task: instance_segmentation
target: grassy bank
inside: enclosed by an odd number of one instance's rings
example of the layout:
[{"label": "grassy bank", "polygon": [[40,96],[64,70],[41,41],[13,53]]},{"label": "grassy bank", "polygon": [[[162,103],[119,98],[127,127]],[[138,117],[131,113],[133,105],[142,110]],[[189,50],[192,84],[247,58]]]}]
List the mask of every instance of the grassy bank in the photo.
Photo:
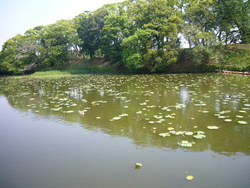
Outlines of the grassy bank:
[{"label": "grassy bank", "polygon": [[83,67],[73,67],[65,69],[57,70],[53,70],[39,71],[29,75],[26,75],[27,77],[32,78],[60,78],[74,75],[81,74],[115,74],[119,72],[115,69],[110,67],[89,66],[87,67],[85,66]]},{"label": "grassy bank", "polygon": [[[71,73],[58,70],[49,70],[47,71],[39,71],[29,75],[24,75],[20,77],[35,78],[39,79],[42,78],[61,78],[71,76],[73,75]],[[18,75],[17,78],[19,77]]]},{"label": "grassy bank", "polygon": [[73,74],[114,74],[118,72],[115,68],[109,67],[93,66],[85,66],[83,67],[75,67],[64,70],[62,70],[63,72]]}]

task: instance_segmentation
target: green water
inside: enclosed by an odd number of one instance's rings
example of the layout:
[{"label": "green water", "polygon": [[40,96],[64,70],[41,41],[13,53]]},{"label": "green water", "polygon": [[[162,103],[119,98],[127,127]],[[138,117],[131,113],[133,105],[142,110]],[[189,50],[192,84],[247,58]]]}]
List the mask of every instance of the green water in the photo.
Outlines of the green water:
[{"label": "green water", "polygon": [[[42,188],[46,187],[57,188],[77,187],[96,188],[134,188],[166,188],[196,187],[245,188],[250,187],[250,112],[250,77],[237,75],[207,74],[175,74],[171,75],[88,75],[67,77],[58,79],[10,78],[0,78],[0,187],[9,188]],[[135,169],[135,162],[143,163],[141,169]],[[188,175],[195,176],[192,181],[185,180]]]}]

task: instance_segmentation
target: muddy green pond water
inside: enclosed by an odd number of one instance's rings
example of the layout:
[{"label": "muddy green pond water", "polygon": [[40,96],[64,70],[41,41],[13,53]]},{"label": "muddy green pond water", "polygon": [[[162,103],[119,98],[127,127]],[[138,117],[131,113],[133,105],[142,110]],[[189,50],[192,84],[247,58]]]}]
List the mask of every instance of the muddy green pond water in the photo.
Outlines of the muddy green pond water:
[{"label": "muddy green pond water", "polygon": [[[250,188],[250,77],[237,75],[207,74],[170,74],[168,75],[85,75],[60,78],[52,78],[6,77],[0,78],[0,188],[151,188],[209,188],[213,187],[224,188]],[[142,168],[135,168],[135,162],[142,163]],[[187,180],[186,176],[193,176],[193,180]]]}]

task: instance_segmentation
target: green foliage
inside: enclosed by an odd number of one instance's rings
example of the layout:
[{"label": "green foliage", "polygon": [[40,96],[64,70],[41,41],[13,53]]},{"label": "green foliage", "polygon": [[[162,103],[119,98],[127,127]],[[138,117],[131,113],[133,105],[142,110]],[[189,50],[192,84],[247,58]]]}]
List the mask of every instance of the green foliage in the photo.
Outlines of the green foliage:
[{"label": "green foliage", "polygon": [[28,63],[29,57],[24,54],[22,48],[22,47],[25,42],[25,36],[21,35],[16,35],[16,36],[6,41],[0,54],[1,64],[0,68],[1,72],[3,72],[16,73],[14,74],[20,73],[20,70],[24,68]]},{"label": "green foliage", "polygon": [[44,33],[42,37],[41,46],[43,49],[43,53],[45,57],[43,64],[43,67],[60,67],[64,64],[68,62],[71,52],[77,44],[78,42],[76,34],[76,30],[73,23],[71,21],[65,20],[60,20],[54,24],[47,26]]},{"label": "green foliage", "polygon": [[246,0],[219,0],[213,5],[215,5],[216,17],[216,23],[219,29],[218,35],[218,39],[221,40],[227,44],[230,43],[235,43],[239,42],[244,43],[250,43],[250,15],[249,17],[250,11],[250,1]]},{"label": "green foliage", "polygon": [[112,15],[107,16],[101,34],[102,35],[101,46],[102,51],[104,54],[106,59],[110,60],[114,63],[120,62],[121,60],[121,56],[122,52],[121,45],[123,39],[125,39],[128,34],[128,24],[126,18],[123,16],[118,15],[114,14],[110,14]]},{"label": "green foliage", "polygon": [[126,59],[126,64],[129,69],[129,70],[134,71],[138,70],[143,68],[143,60],[142,56],[138,53],[134,53],[136,54],[133,54]]},{"label": "green foliage", "polygon": [[122,53],[123,61],[128,68],[133,70],[140,69],[144,69],[151,72],[159,72],[163,71],[170,65],[175,63],[176,59],[178,44],[178,33],[181,26],[182,21],[179,10],[172,11],[174,8],[173,4],[169,1],[159,0],[154,0],[152,1],[140,1],[133,3],[128,7],[127,11],[127,15],[133,19],[130,36],[124,39],[121,44],[122,48]]},{"label": "green foliage", "polygon": [[18,35],[12,38],[5,42],[3,49],[1,53],[1,62],[0,66],[1,72],[11,72],[17,74],[24,73],[30,71],[52,67],[57,68],[65,64],[69,61],[69,58],[79,42],[76,33],[73,22],[66,20],[61,20],[53,24],[45,27],[41,26],[26,31],[24,35]]},{"label": "green foliage", "polygon": [[[82,62],[89,58],[96,56],[102,56],[115,67],[119,69],[128,69],[133,72],[167,72],[175,69],[184,70],[188,67],[195,67],[194,72],[198,69],[203,71],[208,70],[214,70],[215,67],[234,69],[247,70],[249,60],[248,51],[240,50],[233,50],[223,47],[223,45],[243,43],[247,44],[250,43],[250,2],[243,0],[127,0],[120,3],[106,5],[95,11],[81,14],[70,20],[60,20],[53,24],[46,26],[39,26],[25,32],[24,35],[18,35],[6,41],[0,53],[0,74],[20,74],[33,72],[39,70],[45,70],[59,69],[68,67],[72,59],[82,59]],[[185,57],[179,48],[183,38],[189,43],[190,51],[185,51],[187,59],[182,58]],[[194,66],[179,64],[181,60],[184,62],[190,61]]]},{"label": "green foliage", "polygon": [[249,71],[250,71],[250,45],[229,45],[224,47],[223,47],[221,51],[223,55],[223,60],[222,58],[218,65],[220,69],[232,70]]},{"label": "green foliage", "polygon": [[89,53],[90,57],[94,57],[96,51],[100,48],[101,40],[101,33],[104,23],[105,19],[104,19],[109,13],[109,9],[112,9],[112,7],[106,6],[103,7],[93,12],[80,14],[77,18],[78,22],[77,32],[79,37],[81,41],[83,41],[80,45],[82,53],[84,52]]},{"label": "green foliage", "polygon": [[202,1],[190,1],[190,4],[188,4],[184,17],[185,21],[184,29],[183,30],[185,37],[189,43],[190,47],[199,45],[206,46],[215,45],[216,43],[216,36],[214,32],[216,28],[216,16],[214,12],[214,5],[215,1],[213,0],[204,0]]}]

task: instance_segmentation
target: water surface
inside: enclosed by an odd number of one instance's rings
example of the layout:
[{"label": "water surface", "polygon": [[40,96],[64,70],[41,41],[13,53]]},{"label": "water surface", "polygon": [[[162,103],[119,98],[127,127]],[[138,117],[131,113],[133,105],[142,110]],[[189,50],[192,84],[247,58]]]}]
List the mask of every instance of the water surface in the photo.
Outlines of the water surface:
[{"label": "water surface", "polygon": [[[104,187],[137,187],[173,187],[239,187],[246,188],[250,186],[250,124],[250,77],[235,75],[209,74],[173,74],[171,75],[91,75],[75,76],[57,79],[5,78],[0,78],[0,187],[12,188],[47,187],[86,187],[91,188]],[[142,169],[134,169],[134,162],[139,162],[143,164]],[[193,175],[194,179],[190,182],[184,178],[188,175]],[[203,139],[197,139],[202,135]]]}]

